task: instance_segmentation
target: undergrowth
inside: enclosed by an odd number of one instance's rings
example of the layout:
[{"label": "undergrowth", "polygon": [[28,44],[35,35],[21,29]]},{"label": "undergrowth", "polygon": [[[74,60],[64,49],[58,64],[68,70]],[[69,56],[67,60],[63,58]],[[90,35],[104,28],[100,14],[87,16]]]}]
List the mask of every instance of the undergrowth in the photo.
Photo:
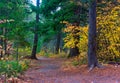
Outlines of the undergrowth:
[{"label": "undergrowth", "polygon": [[16,61],[2,60],[0,62],[0,75],[4,75],[6,78],[15,77],[16,77],[22,73],[24,72],[22,71],[25,71],[28,67],[28,62],[26,61],[20,61],[22,62]]}]

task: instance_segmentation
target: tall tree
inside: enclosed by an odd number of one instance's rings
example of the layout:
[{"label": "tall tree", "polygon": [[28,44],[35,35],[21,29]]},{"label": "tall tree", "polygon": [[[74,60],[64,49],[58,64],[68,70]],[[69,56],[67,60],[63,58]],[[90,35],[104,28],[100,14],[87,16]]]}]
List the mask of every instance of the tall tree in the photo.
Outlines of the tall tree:
[{"label": "tall tree", "polygon": [[49,25],[49,27],[52,26],[51,29],[55,30],[53,31],[56,32],[57,35],[55,36],[56,40],[55,47],[54,45],[55,49],[54,51],[56,54],[59,53],[60,46],[62,35],[62,31],[61,30],[63,26],[61,25],[64,25],[59,22],[63,21],[63,15],[64,17],[62,10],[61,12],[62,7],[61,9],[62,5],[61,1],[62,2],[63,1],[59,0],[55,1],[57,0],[47,0],[49,1],[45,0],[43,1],[42,2],[42,9],[43,7],[42,12],[43,16],[47,19],[50,19],[48,20],[53,22],[51,23],[53,24]]},{"label": "tall tree", "polygon": [[0,3],[0,20],[4,22],[0,25],[0,27],[2,31],[1,33],[0,31],[0,35],[4,36],[1,38],[1,39],[3,43],[0,44],[3,46],[3,47],[5,51],[6,54],[7,50],[7,41],[14,40],[16,40],[16,35],[20,33],[21,33],[22,29],[19,33],[18,29],[19,31],[22,27],[23,29],[24,24],[23,26],[23,21],[25,17],[26,14],[25,11],[26,0],[16,0],[18,1],[14,0],[8,0],[10,1],[6,0],[1,0]]},{"label": "tall tree", "polygon": [[[67,21],[74,25],[79,26],[86,22],[82,22],[85,20],[86,20],[86,15],[83,16],[84,12],[85,14],[87,9],[83,8],[81,3],[80,1],[68,0],[60,1],[62,0],[56,0],[58,1],[54,0],[45,0],[42,2],[42,6],[43,10],[42,12],[47,19],[51,19],[49,20],[52,21],[54,25],[54,29],[57,34],[56,37],[56,41],[57,39],[55,47],[56,49],[55,48],[55,53],[60,53],[58,52],[60,48],[60,43],[63,37],[61,34],[62,34],[62,28],[64,28],[64,25],[60,24],[64,21]],[[79,50],[77,46],[75,47],[70,49],[69,57],[71,57],[75,55],[75,56],[78,55],[79,55]],[[79,37],[74,37],[77,38],[79,41]],[[75,32],[74,34],[76,34]],[[77,45],[77,42],[76,43]]]},{"label": "tall tree", "polygon": [[98,66],[98,63],[96,55],[96,0],[90,0],[92,1],[88,3],[90,4],[89,11],[89,31],[88,38],[89,36],[88,41],[88,65],[90,68],[91,69],[92,69],[96,66]]},{"label": "tall tree", "polygon": [[37,32],[39,25],[38,26],[39,20],[39,13],[38,9],[39,11],[40,0],[36,0],[37,9],[36,14],[36,25],[34,29],[34,33],[35,31],[34,36],[34,40],[32,52],[31,57],[33,59],[37,59],[36,55],[37,49],[38,37],[38,33]]}]

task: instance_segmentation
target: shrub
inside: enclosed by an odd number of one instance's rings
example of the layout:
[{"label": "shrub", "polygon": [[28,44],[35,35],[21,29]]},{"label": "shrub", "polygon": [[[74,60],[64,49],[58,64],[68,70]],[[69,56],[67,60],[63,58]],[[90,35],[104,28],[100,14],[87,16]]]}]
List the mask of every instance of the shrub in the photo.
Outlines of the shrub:
[{"label": "shrub", "polygon": [[14,61],[0,61],[1,70],[0,71],[1,74],[5,74],[7,77],[16,76],[17,76],[17,74],[22,72],[22,67],[18,62]]},{"label": "shrub", "polygon": [[87,63],[87,57],[86,59],[87,54],[88,53],[84,52],[82,53],[78,56],[77,56],[74,58],[73,59],[72,64],[75,66],[85,64]]},{"label": "shrub", "polygon": [[24,71],[28,69],[30,61],[28,60],[23,60],[18,63],[21,65],[22,68],[22,71]]},{"label": "shrub", "polygon": [[24,64],[19,63],[18,61],[11,61],[1,60],[0,63],[0,75],[4,75],[9,78],[10,77],[15,77],[19,75],[21,73],[28,68],[27,64],[23,62]]},{"label": "shrub", "polygon": [[120,6],[114,6],[116,7],[112,7],[111,9],[108,8],[107,10],[109,9],[109,11],[106,12],[106,8],[101,8],[101,11],[99,7],[99,10],[101,12],[98,12],[97,23],[98,30],[97,39],[98,46],[97,49],[98,58],[101,60],[112,61],[118,61],[120,57],[120,33],[119,35],[120,31],[120,9],[119,11]]}]

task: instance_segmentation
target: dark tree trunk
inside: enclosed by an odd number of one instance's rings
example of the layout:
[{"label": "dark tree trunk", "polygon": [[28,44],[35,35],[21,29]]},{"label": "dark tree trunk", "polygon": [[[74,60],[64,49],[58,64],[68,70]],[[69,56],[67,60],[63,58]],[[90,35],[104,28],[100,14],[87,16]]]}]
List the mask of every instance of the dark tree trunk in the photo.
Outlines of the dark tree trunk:
[{"label": "dark tree trunk", "polygon": [[6,55],[7,46],[7,42],[6,35],[7,29],[5,28],[3,28],[3,32],[4,38],[3,42],[4,40],[3,45],[5,47],[3,47]]},{"label": "dark tree trunk", "polygon": [[0,58],[3,57],[3,48],[1,44],[0,47]]},{"label": "dark tree trunk", "polygon": [[91,0],[89,11],[89,32],[88,45],[88,66],[91,68],[93,68],[98,65],[98,63],[96,55],[96,0],[93,1]]},{"label": "dark tree trunk", "polygon": [[[7,35],[6,37],[7,29],[6,28],[2,28],[2,35],[5,37],[1,38],[1,41],[2,51],[3,49],[6,55],[7,52]],[[1,52],[1,56],[3,56],[3,51]]]},{"label": "dark tree trunk", "polygon": [[77,47],[73,47],[75,48],[70,48],[70,52],[68,56],[68,58],[78,56],[79,54],[79,48]]},{"label": "dark tree trunk", "polygon": [[[39,12],[37,10],[36,15],[36,24],[35,29],[34,40],[32,52],[31,57],[33,59],[37,59],[36,55],[37,49],[38,37],[37,28],[38,30],[39,17]],[[37,6],[38,10],[39,8],[39,6],[40,0],[36,0],[37,4],[36,2]]]},{"label": "dark tree trunk", "polygon": [[101,0],[97,0],[98,3],[101,3],[103,1]]},{"label": "dark tree trunk", "polygon": [[61,32],[58,32],[57,37],[56,46],[55,53],[58,54],[59,52],[60,46],[61,36]]},{"label": "dark tree trunk", "polygon": [[19,49],[18,44],[17,42],[16,51],[16,59],[18,62],[19,58]]},{"label": "dark tree trunk", "polygon": [[[3,57],[3,37],[0,37],[0,58]],[[0,28],[0,30],[1,34],[0,35],[4,35],[3,34],[3,28]]]},{"label": "dark tree trunk", "polygon": [[34,42],[32,52],[31,58],[33,59],[37,59],[36,54],[37,48],[38,38],[38,34],[35,33],[34,36]]},{"label": "dark tree trunk", "polygon": [[5,56],[7,53],[7,39],[5,39],[4,42],[4,46]]}]

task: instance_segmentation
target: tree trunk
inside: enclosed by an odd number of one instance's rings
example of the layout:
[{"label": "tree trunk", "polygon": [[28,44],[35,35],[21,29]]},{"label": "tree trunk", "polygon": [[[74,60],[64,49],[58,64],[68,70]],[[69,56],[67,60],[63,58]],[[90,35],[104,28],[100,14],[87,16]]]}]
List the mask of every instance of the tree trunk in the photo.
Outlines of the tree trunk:
[{"label": "tree trunk", "polygon": [[18,62],[19,58],[19,50],[18,43],[17,41],[16,52],[16,59]]},{"label": "tree trunk", "polygon": [[[34,40],[32,52],[31,57],[33,59],[37,59],[36,54],[37,49],[38,37],[37,29],[38,29],[39,18],[39,14],[38,10],[37,10],[36,15],[36,24],[35,29]],[[36,0],[37,4],[36,2],[37,6],[37,9],[40,9],[39,8],[39,6],[40,0]]]},{"label": "tree trunk", "polygon": [[[0,42],[2,47],[2,52],[1,52],[1,55],[3,57],[3,55],[5,55],[6,54],[6,50],[7,50],[7,38],[6,38],[7,29],[5,28],[0,29],[2,30],[2,35],[5,36],[1,38]],[[3,51],[5,52],[3,53]],[[4,53],[5,53],[5,54]]]},{"label": "tree trunk", "polygon": [[[3,37],[0,37],[0,58],[3,57]],[[0,33],[1,31],[0,35],[3,35],[3,28],[0,28]]]},{"label": "tree trunk", "polygon": [[6,37],[7,30],[8,29],[4,28],[3,29],[4,41],[3,39],[4,43],[3,47],[4,45],[5,56],[7,53],[7,35]]},{"label": "tree trunk", "polygon": [[5,39],[4,42],[4,46],[5,56],[7,53],[7,39]]},{"label": "tree trunk", "polygon": [[70,48],[70,52],[68,56],[68,58],[78,56],[79,54],[79,48],[77,47],[73,47],[75,48]]},{"label": "tree trunk", "polygon": [[88,45],[88,65],[91,69],[91,66],[93,68],[98,65],[98,63],[96,55],[96,0],[93,1],[91,0],[89,11],[89,32]]},{"label": "tree trunk", "polygon": [[60,46],[61,36],[61,32],[58,32],[57,37],[56,47],[55,52],[57,55],[59,52]]}]

